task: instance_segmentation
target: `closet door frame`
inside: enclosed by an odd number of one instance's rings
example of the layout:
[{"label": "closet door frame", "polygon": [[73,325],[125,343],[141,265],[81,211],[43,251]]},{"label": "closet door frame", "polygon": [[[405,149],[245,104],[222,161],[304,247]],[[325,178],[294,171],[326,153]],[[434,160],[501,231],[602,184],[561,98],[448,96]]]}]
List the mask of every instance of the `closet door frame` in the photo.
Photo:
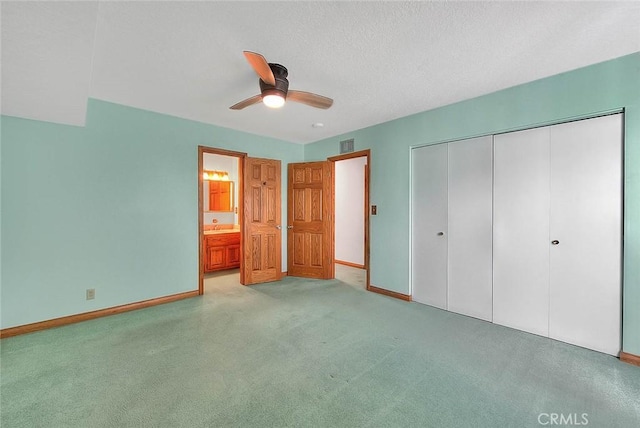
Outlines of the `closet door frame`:
[{"label": "closet door frame", "polygon": [[[620,196],[621,200],[620,209],[620,262],[618,266],[619,274],[620,293],[618,317],[620,344],[619,349],[621,347],[623,332],[623,321],[622,316],[624,293],[624,259],[625,255],[624,240],[625,208],[624,168],[625,162],[625,144],[624,137],[625,131],[624,118],[625,108],[619,108],[600,112],[554,120],[517,128],[508,129],[475,137],[476,138],[485,136],[494,137],[494,155],[495,157],[495,137],[502,135],[555,126],[572,122],[593,119],[606,116],[620,114],[622,131],[620,153],[621,168],[620,173]],[[413,159],[413,150],[427,146],[415,146],[410,148],[411,179],[410,196],[410,237],[409,241],[410,259],[410,275],[411,293],[415,290],[414,266],[417,261],[414,256],[413,248],[415,237],[414,222],[413,179],[414,170]],[[493,323],[505,325],[522,330],[526,330],[500,321],[495,315],[495,269],[493,271],[494,280],[493,287]],[[493,255],[494,259],[493,266],[495,267],[495,207],[494,203],[494,230]],[[438,145],[452,143],[465,140],[465,139],[443,141],[432,145]],[[534,333],[549,336],[549,327],[547,322],[546,331]],[[600,351],[616,355],[618,352]],[[493,164],[495,169],[496,161],[494,156]],[[550,243],[550,232],[547,237]],[[547,288],[546,294],[550,293]]]}]

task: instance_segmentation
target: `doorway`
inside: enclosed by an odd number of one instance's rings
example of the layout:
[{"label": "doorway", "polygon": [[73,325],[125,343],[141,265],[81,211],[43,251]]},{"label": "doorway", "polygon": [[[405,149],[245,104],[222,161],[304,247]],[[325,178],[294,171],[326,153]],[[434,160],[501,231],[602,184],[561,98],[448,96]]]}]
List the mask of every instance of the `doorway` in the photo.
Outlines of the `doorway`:
[{"label": "doorway", "polygon": [[205,277],[219,275],[242,267],[242,243],[243,181],[243,170],[246,153],[237,152],[214,148],[198,146],[198,208],[199,282],[198,289],[201,296],[205,291]]},{"label": "doorway", "polygon": [[370,273],[369,260],[370,256],[369,239],[369,199],[370,149],[336,156],[327,159],[334,163],[334,188],[335,202],[334,209],[335,237],[334,242],[335,252],[335,277],[355,287],[370,290]]}]

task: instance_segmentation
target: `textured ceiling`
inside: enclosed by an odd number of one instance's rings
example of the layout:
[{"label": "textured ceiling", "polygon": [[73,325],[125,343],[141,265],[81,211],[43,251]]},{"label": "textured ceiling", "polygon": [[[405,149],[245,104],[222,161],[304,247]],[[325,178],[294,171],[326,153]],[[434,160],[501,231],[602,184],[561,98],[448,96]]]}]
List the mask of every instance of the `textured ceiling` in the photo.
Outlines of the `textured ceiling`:
[{"label": "textured ceiling", "polygon": [[[640,51],[640,2],[295,2],[2,2],[2,114],[83,126],[89,97],[300,143],[314,141],[635,52]],[[277,111],[259,104],[237,112],[228,109],[232,104],[259,93],[257,78],[241,51],[253,50],[289,69],[290,88],[318,93],[335,99],[332,109],[321,110],[290,102]],[[321,121],[325,127],[311,127]]]}]

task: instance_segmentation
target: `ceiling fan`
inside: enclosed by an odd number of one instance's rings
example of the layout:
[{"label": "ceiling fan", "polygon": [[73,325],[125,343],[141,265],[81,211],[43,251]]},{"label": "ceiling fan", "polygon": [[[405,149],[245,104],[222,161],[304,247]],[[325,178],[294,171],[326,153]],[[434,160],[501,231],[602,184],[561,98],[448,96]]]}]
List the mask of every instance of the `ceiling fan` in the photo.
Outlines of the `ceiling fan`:
[{"label": "ceiling fan", "polygon": [[283,106],[286,100],[302,103],[316,108],[327,109],[332,106],[333,100],[329,98],[309,92],[293,90],[288,90],[289,84],[287,79],[288,73],[287,69],[283,65],[272,63],[268,63],[262,55],[251,51],[243,51],[244,55],[249,63],[260,78],[259,82],[261,93],[239,102],[230,107],[230,109],[239,110],[257,103],[262,102],[269,107],[276,108]]}]

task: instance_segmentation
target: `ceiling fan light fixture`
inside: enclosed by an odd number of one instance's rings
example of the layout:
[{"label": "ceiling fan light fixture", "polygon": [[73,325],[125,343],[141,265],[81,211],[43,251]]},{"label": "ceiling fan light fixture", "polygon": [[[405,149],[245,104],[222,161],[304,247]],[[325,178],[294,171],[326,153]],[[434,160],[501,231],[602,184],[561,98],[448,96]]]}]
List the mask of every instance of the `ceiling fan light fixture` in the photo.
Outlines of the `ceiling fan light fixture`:
[{"label": "ceiling fan light fixture", "polygon": [[288,70],[284,66],[274,63],[270,63],[261,55],[257,53],[249,51],[243,51],[244,55],[251,66],[259,77],[260,94],[250,97],[231,106],[230,109],[235,110],[240,110],[244,108],[261,102],[270,108],[279,108],[283,106],[287,100],[308,105],[315,108],[326,109],[332,106],[333,100],[329,98],[313,93],[302,91],[289,91]]},{"label": "ceiling fan light fixture", "polygon": [[285,103],[285,99],[282,95],[278,94],[268,94],[263,96],[263,102],[267,107],[274,108],[278,108],[282,107]]}]

